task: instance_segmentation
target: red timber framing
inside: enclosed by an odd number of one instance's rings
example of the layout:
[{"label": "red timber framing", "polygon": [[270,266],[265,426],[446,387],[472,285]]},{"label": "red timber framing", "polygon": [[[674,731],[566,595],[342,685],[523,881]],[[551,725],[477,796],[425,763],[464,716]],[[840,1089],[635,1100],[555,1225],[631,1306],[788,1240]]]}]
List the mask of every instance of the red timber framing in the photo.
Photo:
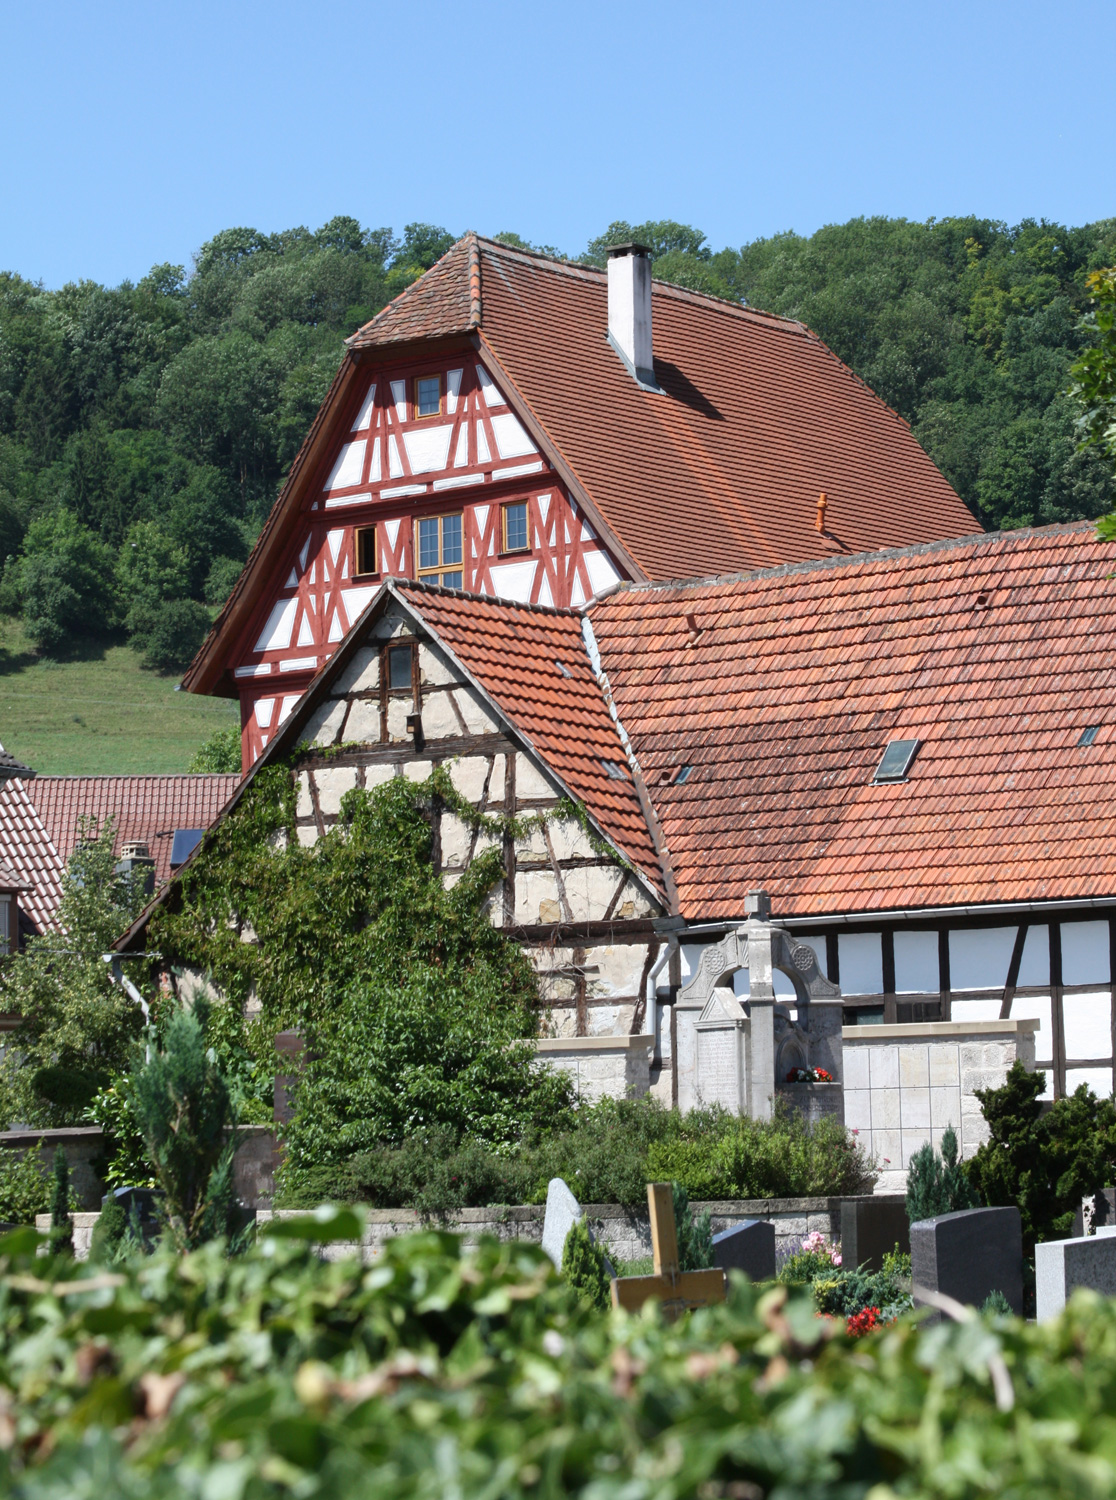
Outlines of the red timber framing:
[{"label": "red timber framing", "polygon": [[[513,409],[475,347],[362,368],[350,387],[346,408],[304,494],[299,521],[267,589],[239,634],[230,664],[240,698],[244,767],[255,760],[319,668],[327,661],[386,577],[429,576],[434,565],[443,583],[471,592],[560,607],[580,604],[621,577],[621,571]],[[526,507],[527,544],[506,552],[509,507]],[[440,411],[417,415],[418,382],[433,377],[440,382]],[[430,550],[431,542],[457,533],[421,524],[441,517],[460,517],[460,547]],[[512,512],[513,531],[524,515],[522,509]],[[358,571],[371,557],[377,571]]]}]

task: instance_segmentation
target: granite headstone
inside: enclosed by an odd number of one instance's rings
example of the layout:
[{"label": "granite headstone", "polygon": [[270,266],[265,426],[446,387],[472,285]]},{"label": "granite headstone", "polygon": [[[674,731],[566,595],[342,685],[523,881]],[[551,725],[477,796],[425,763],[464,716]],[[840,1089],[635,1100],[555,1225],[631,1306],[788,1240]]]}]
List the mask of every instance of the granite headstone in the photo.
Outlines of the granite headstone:
[{"label": "granite headstone", "polygon": [[776,1273],[776,1240],[774,1224],[761,1220],[744,1220],[713,1236],[713,1264],[726,1271],[739,1270],[755,1281],[774,1280]]},{"label": "granite headstone", "polygon": [[945,1294],[959,1302],[979,1308],[994,1290],[1002,1293],[1015,1313],[1022,1314],[1022,1236],[1019,1210],[1013,1207],[997,1207],[961,1211],[910,1224],[914,1300],[917,1304],[919,1287]]},{"label": "granite headstone", "polygon": [[843,1266],[853,1269],[864,1266],[873,1271],[882,1270],[884,1256],[898,1249],[908,1254],[911,1248],[910,1229],[904,1198],[900,1195],[846,1199],[841,1203],[841,1245]]},{"label": "granite headstone", "polygon": [[1107,1296],[1116,1295],[1116,1235],[1101,1233],[1091,1236],[1036,1244],[1036,1316],[1039,1323],[1053,1319],[1061,1312],[1073,1291],[1079,1288],[1087,1288]]}]

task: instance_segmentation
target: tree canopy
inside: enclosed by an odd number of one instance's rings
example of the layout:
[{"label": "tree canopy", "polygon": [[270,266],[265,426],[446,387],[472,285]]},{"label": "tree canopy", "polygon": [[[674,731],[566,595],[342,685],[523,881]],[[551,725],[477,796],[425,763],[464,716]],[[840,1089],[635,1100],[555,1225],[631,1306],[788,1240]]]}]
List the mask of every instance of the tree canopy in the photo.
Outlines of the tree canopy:
[{"label": "tree canopy", "polygon": [[[139,281],[110,288],[85,280],[52,291],[12,271],[0,273],[0,563],[6,556],[0,607],[21,612],[42,650],[59,655],[80,633],[124,631],[156,666],[182,665],[159,642],[181,638],[186,653],[202,622],[182,606],[221,603],[335,374],[345,338],[442,255],[454,236],[440,225],[409,223],[400,236],[340,215],[314,231],[300,227],[269,234],[247,226],[224,229],[200,248],[191,267],[161,264]],[[603,265],[607,244],[635,239],[651,246],[656,277],[803,320],[911,424],[918,439],[986,526],[1005,527],[1101,515],[1116,504],[1103,442],[1079,449],[1070,368],[1106,339],[1103,311],[1090,317],[1088,277],[1116,261],[1116,219],[1076,228],[1029,220],[1013,227],[976,216],[941,220],[858,219],[804,236],[787,233],[716,251],[699,228],[669,220],[611,223],[580,258]],[[509,244],[557,254],[508,230],[497,237]]]}]

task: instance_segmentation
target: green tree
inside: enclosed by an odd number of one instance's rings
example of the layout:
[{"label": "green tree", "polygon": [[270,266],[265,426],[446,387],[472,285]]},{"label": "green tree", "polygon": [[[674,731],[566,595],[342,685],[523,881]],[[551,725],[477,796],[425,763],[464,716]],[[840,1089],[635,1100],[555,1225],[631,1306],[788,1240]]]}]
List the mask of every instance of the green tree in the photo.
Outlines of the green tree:
[{"label": "green tree", "polygon": [[[1083,446],[1098,451],[1116,468],[1116,266],[1092,272],[1086,281],[1092,304],[1082,321],[1082,326],[1090,342],[1072,368],[1072,395],[1081,409],[1077,428]],[[1100,531],[1109,538],[1116,536],[1116,514],[1104,517]]]},{"label": "green tree", "polygon": [[70,1179],[69,1166],[64,1148],[60,1143],[56,1148],[53,1161],[53,1187],[51,1205],[50,1249],[53,1254],[74,1255],[73,1222],[70,1206]]},{"label": "green tree", "polygon": [[914,1223],[940,1215],[964,1210],[980,1206],[980,1200],[958,1159],[959,1153],[958,1143],[952,1125],[943,1132],[940,1155],[929,1142],[913,1153],[909,1167],[906,1194],[906,1210],[909,1221]]},{"label": "green tree", "polygon": [[99,830],[87,828],[77,842],[63,880],[63,894],[55,928],[28,940],[25,949],[10,958],[0,978],[0,1009],[20,1017],[11,1043],[0,1061],[0,1113],[6,1126],[18,1119],[36,1126],[76,1125],[96,1091],[127,1066],[133,1041],[144,1023],[139,1007],[113,981],[101,956],[146,903],[143,883],[115,873],[114,828],[110,821]]},{"label": "green tree", "polygon": [[226,728],[216,731],[196,752],[187,769],[190,774],[222,773],[240,773],[242,763],[241,734],[237,725],[231,724]]},{"label": "green tree", "polygon": [[44,652],[60,656],[104,632],[112,622],[114,606],[110,555],[97,536],[63,509],[33,522],[25,538],[24,553],[13,579],[14,589],[22,604],[27,633]]},{"label": "green tree", "polygon": [[231,1233],[234,1204],[232,1171],[236,1145],[236,1113],[229,1088],[204,1034],[209,1007],[200,999],[192,1011],[178,1010],[171,1016],[162,1040],[132,1072],[127,1085],[140,1131],[162,1196],[161,1214],[179,1251],[193,1250],[209,1239]]},{"label": "green tree", "polygon": [[188,666],[203,642],[210,626],[210,616],[206,607],[192,599],[173,599],[157,603],[135,606],[129,613],[132,645],[142,653],[143,666],[153,670],[170,673]]}]

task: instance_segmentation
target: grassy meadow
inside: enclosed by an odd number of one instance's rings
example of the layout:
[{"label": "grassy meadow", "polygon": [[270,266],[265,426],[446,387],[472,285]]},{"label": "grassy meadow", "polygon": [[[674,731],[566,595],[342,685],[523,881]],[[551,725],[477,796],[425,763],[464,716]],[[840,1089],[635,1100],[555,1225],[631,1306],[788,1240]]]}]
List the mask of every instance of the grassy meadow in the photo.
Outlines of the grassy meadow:
[{"label": "grassy meadow", "polygon": [[216,731],[238,721],[235,701],[174,691],[181,674],[164,675],[141,668],[139,654],[128,646],[93,642],[64,661],[40,660],[17,619],[0,616],[0,744],[9,752],[41,774],[123,774],[184,772],[197,748]]}]

